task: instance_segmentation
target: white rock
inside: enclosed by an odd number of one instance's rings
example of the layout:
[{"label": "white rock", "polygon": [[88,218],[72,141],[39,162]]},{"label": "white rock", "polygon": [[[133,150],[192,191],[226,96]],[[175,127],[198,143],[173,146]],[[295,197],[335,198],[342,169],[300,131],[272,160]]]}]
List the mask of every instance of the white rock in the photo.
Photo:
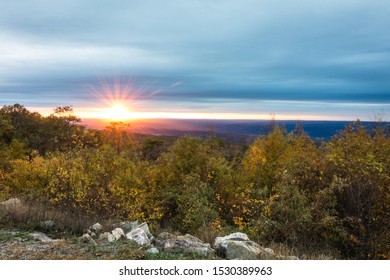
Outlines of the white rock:
[{"label": "white rock", "polygon": [[125,233],[126,234],[133,230],[134,229],[139,226],[139,222],[137,221],[132,222],[126,221],[127,222],[122,222],[113,226],[116,228],[118,227],[122,228],[122,229]]},{"label": "white rock", "polygon": [[125,238],[125,234],[122,228],[115,228],[112,232],[113,237],[114,235],[115,240],[119,240],[120,239]]},{"label": "white rock", "polygon": [[262,251],[261,247],[257,244],[253,242],[252,245],[250,242],[246,241],[242,241],[228,240],[226,246],[226,258],[232,260],[232,259],[241,260],[253,260],[257,259],[259,254],[263,252]]},{"label": "white rock", "polygon": [[144,230],[145,233],[149,236],[151,235],[148,225],[146,222],[143,223],[136,227],[141,229]]},{"label": "white rock", "polygon": [[110,243],[116,240],[114,235],[113,234],[109,234],[107,238],[108,242],[110,242]]},{"label": "white rock", "polygon": [[103,228],[101,224],[97,223],[95,223],[92,227],[91,225],[91,230],[95,232],[100,232]]},{"label": "white rock", "polygon": [[177,250],[182,250],[185,254],[192,253],[196,253],[205,256],[210,255],[214,253],[214,251],[208,243],[204,243],[199,239],[195,237],[188,234],[181,236],[176,236],[164,234],[162,237],[165,239],[157,239],[156,243],[156,247],[165,252],[169,252]]},{"label": "white rock", "polygon": [[215,240],[214,244],[214,248],[216,248],[220,246],[220,244],[228,240],[245,241],[249,241],[249,239],[247,235],[243,233],[239,232],[235,232],[237,233],[233,233],[227,236],[221,237],[217,237]]},{"label": "white rock", "polygon": [[81,240],[85,243],[90,244],[97,245],[96,243],[89,234],[84,234],[81,238]]},{"label": "white rock", "polygon": [[113,234],[109,232],[105,232],[105,233],[100,234],[98,240],[98,242],[103,242],[108,241],[110,243],[116,240],[117,240]]},{"label": "white rock", "polygon": [[266,253],[270,255],[275,255],[274,251],[270,248],[263,248]]},{"label": "white rock", "polygon": [[140,228],[137,228],[126,234],[126,238],[135,242],[137,245],[142,246],[149,246],[151,243],[147,235],[144,230]]},{"label": "white rock", "polygon": [[28,234],[36,240],[40,240],[39,241],[47,243],[51,242],[55,242],[58,240],[54,240],[50,238],[43,233],[39,232],[35,232]]},{"label": "white rock", "polygon": [[263,258],[267,259],[272,256],[274,256],[274,251],[269,248],[263,248],[258,244],[250,240],[246,234],[238,232],[222,237],[217,237],[214,243],[214,247],[217,251],[221,255],[229,259],[254,259]]}]

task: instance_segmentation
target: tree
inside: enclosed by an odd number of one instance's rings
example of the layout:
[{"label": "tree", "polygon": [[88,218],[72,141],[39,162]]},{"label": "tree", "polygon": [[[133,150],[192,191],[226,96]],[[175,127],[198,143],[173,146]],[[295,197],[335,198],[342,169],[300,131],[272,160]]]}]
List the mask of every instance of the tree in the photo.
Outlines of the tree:
[{"label": "tree", "polygon": [[123,151],[125,147],[127,147],[132,144],[134,144],[134,142],[130,132],[130,125],[129,123],[119,122],[111,122],[109,126],[106,127],[103,133],[103,135],[104,141],[110,145],[115,148],[117,155],[118,155]]},{"label": "tree", "polygon": [[351,256],[362,258],[371,258],[387,250],[383,246],[383,234],[377,231],[381,231],[386,228],[389,229],[389,193],[390,179],[389,174],[390,142],[388,137],[379,131],[377,131],[372,134],[358,121],[350,125],[336,136],[328,143],[327,148],[328,171],[333,175],[332,187],[337,197],[337,209],[344,224],[349,233],[348,242],[344,244],[346,253]]}]

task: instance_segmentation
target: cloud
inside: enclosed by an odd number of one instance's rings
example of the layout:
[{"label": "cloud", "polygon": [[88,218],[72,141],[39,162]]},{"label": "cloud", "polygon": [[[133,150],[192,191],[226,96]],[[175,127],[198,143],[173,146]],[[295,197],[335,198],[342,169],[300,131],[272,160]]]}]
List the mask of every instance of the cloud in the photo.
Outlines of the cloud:
[{"label": "cloud", "polygon": [[152,99],[161,102],[196,102],[202,106],[208,102],[213,109],[213,100],[229,99],[233,102],[271,100],[283,100],[367,103],[390,103],[390,73],[390,7],[387,0],[359,1],[352,0],[338,1],[311,1],[307,0],[289,1],[244,0],[184,1],[130,1],[108,0],[91,2],[75,0],[59,1],[30,0],[26,1],[0,2],[0,102],[43,102],[48,98],[54,101],[89,102],[91,97],[88,88],[99,87],[100,82],[117,76],[132,80],[135,85],[146,89],[139,99],[148,101]]}]

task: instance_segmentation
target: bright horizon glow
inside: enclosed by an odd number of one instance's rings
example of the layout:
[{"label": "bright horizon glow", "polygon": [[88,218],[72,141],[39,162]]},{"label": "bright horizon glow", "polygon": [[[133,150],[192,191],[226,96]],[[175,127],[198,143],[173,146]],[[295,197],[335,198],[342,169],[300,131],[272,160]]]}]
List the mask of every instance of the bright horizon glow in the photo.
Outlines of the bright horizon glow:
[{"label": "bright horizon glow", "polygon": [[127,120],[132,118],[131,112],[122,104],[118,103],[119,104],[114,104],[112,107],[105,110],[95,116],[95,118],[99,119],[116,120]]},{"label": "bright horizon glow", "polygon": [[[231,103],[225,100],[220,101],[216,100],[213,104],[219,104],[208,110],[204,108],[191,108],[191,103],[184,103],[179,107],[164,103],[154,102],[150,100],[146,103],[138,100],[129,94],[122,93],[120,98],[116,98],[110,95],[104,101],[100,95],[100,104],[93,105],[86,107],[74,107],[75,115],[85,120],[90,119],[113,121],[129,121],[147,119],[190,119],[243,120],[269,120],[274,116],[276,120],[312,120],[317,121],[321,120],[338,121],[354,121],[358,119],[362,121],[375,121],[377,116],[381,117],[382,121],[388,121],[388,116],[381,106],[389,106],[390,104],[366,103],[317,102],[311,101],[289,101],[265,100],[260,103],[251,101],[249,104],[245,99],[239,102]],[[29,110],[38,112],[43,115],[47,116],[53,113],[53,109],[46,107],[27,107]],[[345,113],[334,114],[334,110],[328,110],[328,108],[338,108]],[[240,108],[247,107],[247,112],[241,113]],[[257,109],[265,106],[269,109],[266,111]]]},{"label": "bright horizon glow", "polygon": [[[328,116],[301,114],[265,114],[243,113],[222,113],[200,112],[195,113],[175,112],[141,112],[129,111],[122,105],[118,104],[110,108],[78,108],[74,114],[84,120],[93,119],[111,121],[113,120],[132,121],[147,119],[189,119],[200,120],[204,119],[227,120],[269,120],[274,117],[277,120],[314,120],[318,121],[322,120],[335,121],[354,121],[354,118],[349,119],[342,116]],[[48,116],[52,113],[46,108],[38,108],[28,108],[33,111],[37,111],[44,116]],[[364,121],[366,119],[360,119]]]}]

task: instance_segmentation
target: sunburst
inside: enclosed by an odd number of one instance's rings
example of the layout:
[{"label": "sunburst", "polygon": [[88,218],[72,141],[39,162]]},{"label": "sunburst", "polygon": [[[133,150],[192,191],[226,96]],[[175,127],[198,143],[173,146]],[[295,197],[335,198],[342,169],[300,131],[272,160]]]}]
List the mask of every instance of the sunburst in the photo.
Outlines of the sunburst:
[{"label": "sunburst", "polygon": [[125,105],[118,103],[119,104],[115,104],[110,108],[108,108],[104,114],[105,114],[105,119],[112,120],[126,120],[131,119],[131,113],[125,106]]}]

